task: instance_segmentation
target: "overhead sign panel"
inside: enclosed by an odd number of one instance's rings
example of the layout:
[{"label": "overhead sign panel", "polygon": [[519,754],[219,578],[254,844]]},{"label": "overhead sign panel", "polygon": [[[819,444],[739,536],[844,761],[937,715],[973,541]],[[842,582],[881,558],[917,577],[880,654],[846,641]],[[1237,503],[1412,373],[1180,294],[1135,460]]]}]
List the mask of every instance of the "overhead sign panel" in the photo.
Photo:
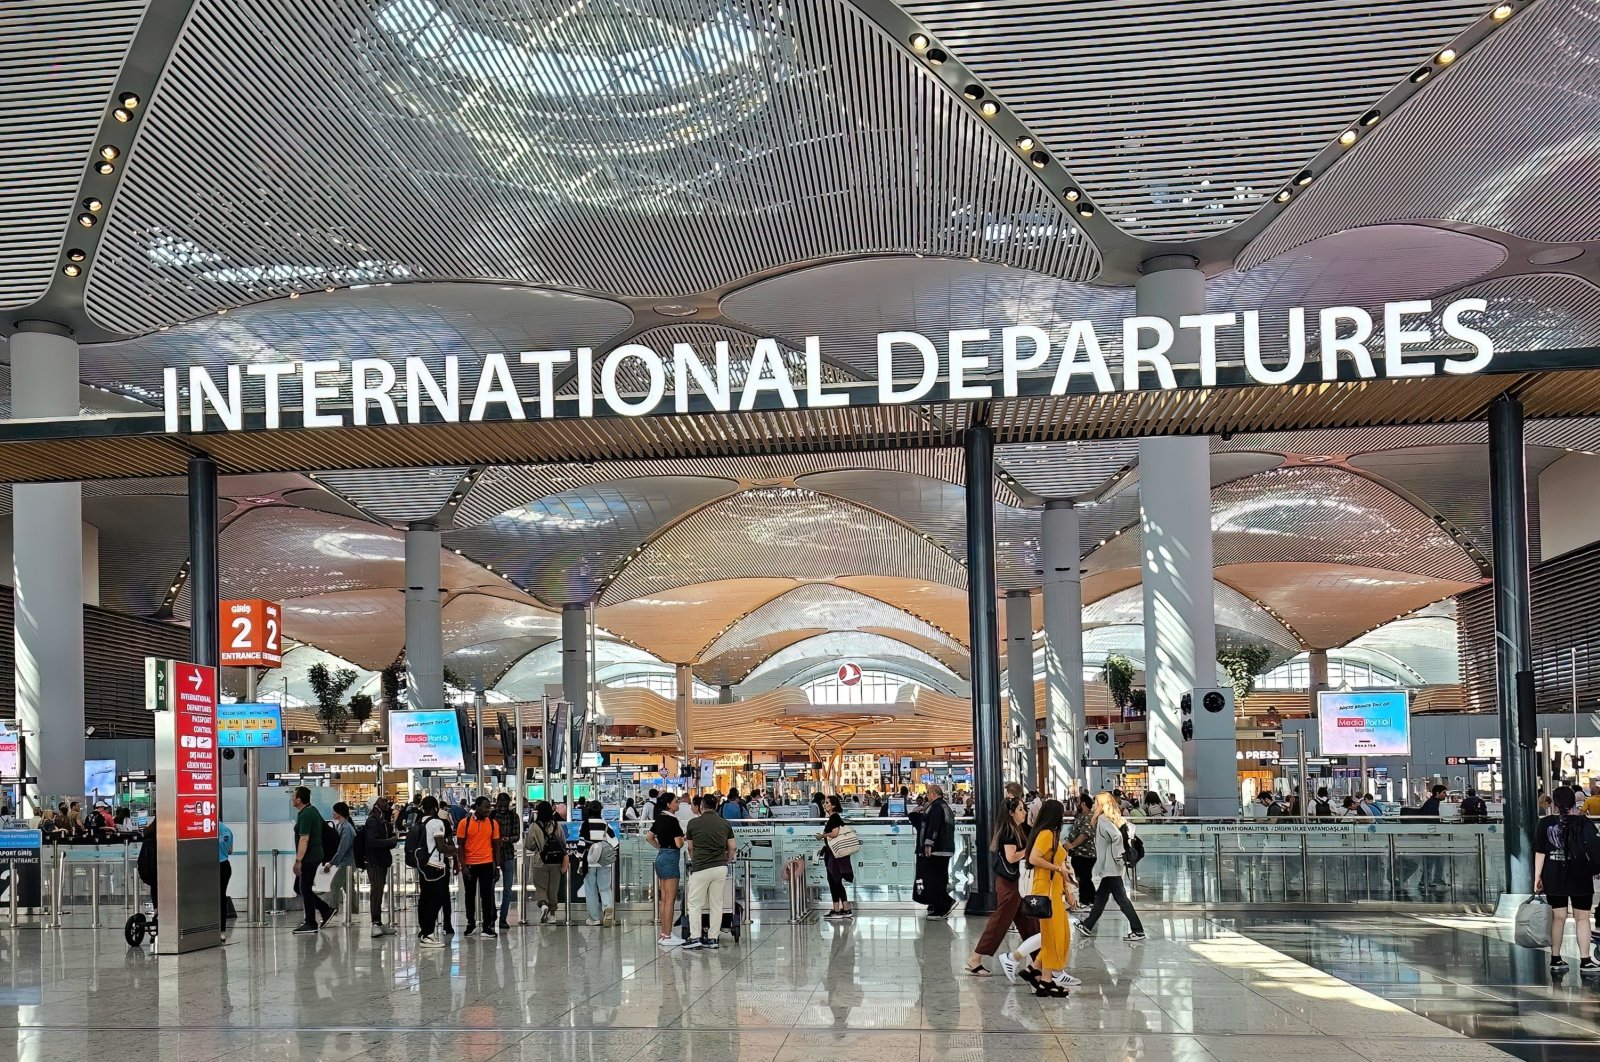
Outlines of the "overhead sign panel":
[{"label": "overhead sign panel", "polygon": [[223,666],[278,668],[282,663],[282,633],[280,605],[275,602],[255,599],[222,601],[220,610],[222,623],[220,661]]},{"label": "overhead sign panel", "polygon": [[452,710],[419,710],[389,712],[391,765],[398,769],[465,769],[465,758],[456,713]]},{"label": "overhead sign panel", "polygon": [[281,709],[279,705],[267,703],[221,705],[218,709],[217,726],[218,745],[222,747],[249,748],[275,748],[284,746]]},{"label": "overhead sign panel", "polygon": [[1411,751],[1409,720],[1409,694],[1403,690],[1354,692],[1318,691],[1320,751],[1323,755],[1364,757],[1409,755]]}]

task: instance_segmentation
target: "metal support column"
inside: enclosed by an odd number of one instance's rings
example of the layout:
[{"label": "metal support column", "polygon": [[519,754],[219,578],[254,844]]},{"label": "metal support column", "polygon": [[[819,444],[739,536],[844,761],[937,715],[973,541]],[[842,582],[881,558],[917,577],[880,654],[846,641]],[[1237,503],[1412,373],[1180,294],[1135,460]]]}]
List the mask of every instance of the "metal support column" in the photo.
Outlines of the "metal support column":
[{"label": "metal support column", "polygon": [[190,571],[188,583],[191,610],[190,655],[193,662],[214,668],[220,664],[220,579],[218,549],[218,473],[216,464],[208,455],[190,458],[188,465],[188,500]]},{"label": "metal support column", "polygon": [[405,651],[407,677],[406,700],[408,709],[445,709],[443,668],[441,547],[441,533],[434,527],[414,523],[406,531],[404,544],[406,585],[405,598]]},{"label": "metal support column", "polygon": [[1049,758],[1049,774],[1043,789],[1061,800],[1070,796],[1073,785],[1084,780],[1082,741],[1086,725],[1083,668],[1080,520],[1078,511],[1068,502],[1060,499],[1047,501],[1042,523],[1044,632],[1045,636],[1046,717],[1045,736]]},{"label": "metal support column", "polygon": [[1030,591],[1013,590],[1006,593],[1007,684],[1010,701],[1008,733],[1012,776],[1028,790],[1037,786],[1037,728],[1034,689],[1032,604]]},{"label": "metal support column", "polygon": [[694,738],[691,716],[693,678],[691,664],[677,664],[676,668],[675,697],[675,718],[678,735],[679,754],[686,765],[685,770],[691,786],[696,784],[697,768],[691,762],[694,746]]},{"label": "metal support column", "polygon": [[1532,892],[1532,847],[1535,807],[1532,789],[1535,709],[1531,665],[1531,626],[1526,471],[1523,438],[1523,412],[1519,398],[1501,394],[1489,408],[1491,511],[1496,642],[1497,701],[1504,791],[1506,890],[1510,895]]},{"label": "metal support column", "polygon": [[963,440],[966,500],[967,563],[974,751],[975,836],[974,841],[974,890],[967,903],[967,914],[986,914],[994,910],[995,896],[992,869],[987,854],[988,837],[993,817],[1003,798],[1005,720],[1001,713],[995,561],[994,480],[994,436],[991,428],[981,424],[967,428]]}]

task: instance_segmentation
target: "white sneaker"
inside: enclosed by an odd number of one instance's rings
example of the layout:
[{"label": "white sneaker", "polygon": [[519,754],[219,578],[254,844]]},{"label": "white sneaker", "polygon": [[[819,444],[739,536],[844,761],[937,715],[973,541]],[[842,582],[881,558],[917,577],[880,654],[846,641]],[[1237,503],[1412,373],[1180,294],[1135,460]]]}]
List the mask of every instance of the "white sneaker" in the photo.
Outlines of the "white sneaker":
[{"label": "white sneaker", "polygon": [[1082,985],[1083,981],[1063,971],[1057,974],[1054,979],[1056,983],[1065,987],[1074,987]]},{"label": "white sneaker", "polygon": [[424,936],[419,939],[419,947],[426,949],[441,949],[447,946],[444,941],[435,936]]},{"label": "white sneaker", "polygon": [[658,938],[658,946],[668,948],[681,946],[685,943],[683,939],[672,935],[666,935]]},{"label": "white sneaker", "polygon": [[386,935],[385,928],[380,924],[376,924],[372,926],[371,934],[370,934],[373,939],[379,939]]},{"label": "white sneaker", "polygon": [[615,915],[613,909],[608,908],[604,911],[602,923],[605,927],[611,927],[614,923]]},{"label": "white sneaker", "polygon": [[1004,974],[1009,983],[1016,984],[1018,979],[1019,963],[1010,952],[1002,952],[997,958]]},{"label": "white sneaker", "polygon": [[603,925],[600,920],[592,919],[587,919],[585,923],[586,926],[595,927]]}]

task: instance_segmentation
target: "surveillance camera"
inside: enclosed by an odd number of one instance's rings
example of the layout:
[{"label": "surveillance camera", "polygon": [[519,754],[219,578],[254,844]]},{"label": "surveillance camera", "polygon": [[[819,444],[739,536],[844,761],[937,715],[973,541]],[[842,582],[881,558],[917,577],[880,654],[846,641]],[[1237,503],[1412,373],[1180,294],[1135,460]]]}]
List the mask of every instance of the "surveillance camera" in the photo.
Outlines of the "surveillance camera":
[{"label": "surveillance camera", "polygon": [[1220,437],[1222,441],[1229,442],[1233,440],[1234,436],[1232,432],[1223,432]]},{"label": "surveillance camera", "polygon": [[85,737],[93,736],[97,729],[91,725],[85,727],[85,732],[84,730]]}]

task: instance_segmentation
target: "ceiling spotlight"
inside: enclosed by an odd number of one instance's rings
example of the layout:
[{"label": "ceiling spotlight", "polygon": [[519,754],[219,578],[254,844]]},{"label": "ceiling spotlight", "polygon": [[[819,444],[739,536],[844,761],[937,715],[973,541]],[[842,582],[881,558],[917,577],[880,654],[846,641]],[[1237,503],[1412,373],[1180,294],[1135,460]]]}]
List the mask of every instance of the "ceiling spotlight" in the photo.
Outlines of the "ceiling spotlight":
[{"label": "ceiling spotlight", "polygon": [[1426,67],[1417,71],[1411,76],[1410,81],[1415,84],[1421,84],[1431,77],[1432,71]]},{"label": "ceiling spotlight", "polygon": [[323,290],[327,293],[333,293],[336,289],[332,286],[328,286]]},{"label": "ceiling spotlight", "polygon": [[1502,22],[1509,18],[1512,14],[1513,10],[1510,4],[1501,4],[1491,11],[1491,18],[1497,22]]},{"label": "ceiling spotlight", "polygon": [[1361,120],[1361,125],[1369,128],[1377,123],[1381,117],[1381,113],[1375,109],[1363,116]]},{"label": "ceiling spotlight", "polygon": [[114,119],[121,123],[127,123],[131,118],[131,113],[124,108],[118,108],[114,109],[113,114]]},{"label": "ceiling spotlight", "polygon": [[1092,206],[1087,202],[1082,202],[1077,205],[1076,210],[1077,214],[1083,218],[1088,218],[1092,216],[1094,212]]},{"label": "ceiling spotlight", "polygon": [[83,207],[92,212],[98,212],[102,210],[104,205],[102,200],[95,197],[88,197],[83,202]]},{"label": "ceiling spotlight", "polygon": [[102,158],[107,161],[115,161],[120,155],[120,150],[114,145],[107,144],[101,147],[99,153]]},{"label": "ceiling spotlight", "polygon": [[228,308],[220,308],[217,312],[217,316],[225,316],[228,312]]},{"label": "ceiling spotlight", "polygon": [[1076,202],[1080,199],[1081,195],[1080,191],[1073,187],[1069,187],[1063,193],[1064,199],[1069,202]]},{"label": "ceiling spotlight", "polygon": [[1302,171],[1296,178],[1294,183],[1300,187],[1304,187],[1310,184],[1313,179],[1313,174],[1309,171]]},{"label": "ceiling spotlight", "polygon": [[297,299],[301,296],[299,292],[289,292],[288,298],[292,300]]},{"label": "ceiling spotlight", "polygon": [[984,91],[980,86],[974,85],[970,85],[963,89],[963,96],[970,101],[976,102],[984,97]]},{"label": "ceiling spotlight", "polygon": [[984,101],[979,108],[981,114],[986,117],[994,117],[998,111],[998,106],[992,101]]},{"label": "ceiling spotlight", "polygon": [[912,49],[918,52],[923,52],[927,50],[930,44],[930,40],[927,35],[919,32],[914,34],[909,38],[909,42]]},{"label": "ceiling spotlight", "polygon": [[140,99],[136,94],[129,92],[124,92],[120,97],[119,101],[122,106],[130,110],[136,109],[140,103]]},{"label": "ceiling spotlight", "polygon": [[97,223],[97,218],[90,213],[79,214],[77,221],[82,227],[91,228]]},{"label": "ceiling spotlight", "polygon": [[1279,192],[1275,198],[1277,202],[1282,203],[1288,202],[1292,197],[1292,192],[1288,189],[1284,189]]},{"label": "ceiling spotlight", "polygon": [[1352,145],[1357,141],[1358,135],[1356,131],[1352,129],[1348,129],[1339,136],[1338,143],[1344,147],[1348,147]]},{"label": "ceiling spotlight", "polygon": [[946,60],[947,56],[945,52],[940,49],[934,48],[927,51],[926,58],[929,64],[936,66],[940,65]]},{"label": "ceiling spotlight", "polygon": [[96,163],[94,168],[96,172],[102,175],[108,175],[112,174],[114,170],[114,166],[111,162],[105,161],[100,161]]},{"label": "ceiling spotlight", "polygon": [[63,274],[70,278],[77,278],[81,273],[81,266],[74,264],[69,264],[63,267]]},{"label": "ceiling spotlight", "polygon": [[1457,58],[1457,53],[1452,49],[1445,49],[1436,55],[1434,61],[1438,66],[1447,66],[1454,62]]},{"label": "ceiling spotlight", "polygon": [[1030,161],[1033,166],[1038,169],[1044,169],[1048,164],[1050,159],[1047,153],[1042,151],[1034,151],[1030,156]]},{"label": "ceiling spotlight", "polygon": [[1035,144],[1034,138],[1025,135],[1016,139],[1015,144],[1019,151],[1026,152],[1031,151]]},{"label": "ceiling spotlight", "polygon": [[70,261],[80,263],[84,261],[86,257],[85,252],[80,249],[74,248],[67,251],[67,256]]}]

